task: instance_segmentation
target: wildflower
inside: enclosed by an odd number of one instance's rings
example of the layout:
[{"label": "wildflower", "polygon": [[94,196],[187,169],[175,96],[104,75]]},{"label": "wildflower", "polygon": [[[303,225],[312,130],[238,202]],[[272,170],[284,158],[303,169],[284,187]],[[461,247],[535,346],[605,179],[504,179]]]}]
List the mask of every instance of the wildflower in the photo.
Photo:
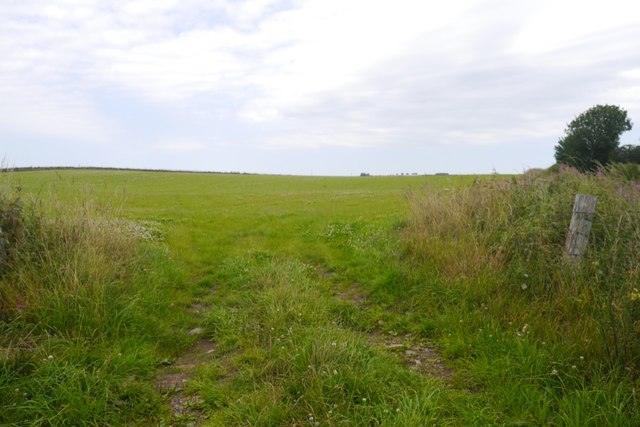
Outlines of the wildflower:
[{"label": "wildflower", "polygon": [[399,413],[400,412],[400,408],[398,408],[400,407],[396,408],[396,412]]},{"label": "wildflower", "polygon": [[577,366],[576,365],[572,365],[572,369],[577,369]]},{"label": "wildflower", "polygon": [[54,358],[53,355],[49,355],[48,358],[50,360],[52,360]]},{"label": "wildflower", "polygon": [[584,356],[581,356],[579,357],[581,361],[584,361]]},{"label": "wildflower", "polygon": [[334,347],[338,346],[337,345],[337,344],[334,340],[334,343],[333,341],[331,345]]},{"label": "wildflower", "polygon": [[520,286],[522,290],[526,290],[528,287],[526,283],[522,283]]},{"label": "wildflower", "polygon": [[333,371],[333,375],[337,375],[338,373],[338,372],[335,368]]},{"label": "wildflower", "polygon": [[640,292],[638,292],[638,290],[634,288],[634,292],[631,292],[628,296],[629,300],[633,301],[640,300]]},{"label": "wildflower", "polygon": [[367,400],[364,396],[362,399],[362,402],[366,402]]},{"label": "wildflower", "polygon": [[553,369],[551,373],[553,375],[558,375],[558,371],[555,369]]}]

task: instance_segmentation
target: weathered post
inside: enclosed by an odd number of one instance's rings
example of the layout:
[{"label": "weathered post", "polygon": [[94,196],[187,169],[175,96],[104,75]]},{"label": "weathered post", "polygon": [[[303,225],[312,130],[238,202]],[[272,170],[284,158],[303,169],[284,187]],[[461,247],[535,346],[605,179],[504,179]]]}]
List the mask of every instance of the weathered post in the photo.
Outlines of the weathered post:
[{"label": "weathered post", "polygon": [[565,247],[566,255],[571,259],[575,261],[579,261],[584,253],[586,249],[594,215],[595,213],[597,199],[592,195],[576,194],[573,209],[573,213],[570,224]]},{"label": "weathered post", "polygon": [[6,256],[6,248],[5,241],[2,229],[0,226],[0,270],[2,269]]}]

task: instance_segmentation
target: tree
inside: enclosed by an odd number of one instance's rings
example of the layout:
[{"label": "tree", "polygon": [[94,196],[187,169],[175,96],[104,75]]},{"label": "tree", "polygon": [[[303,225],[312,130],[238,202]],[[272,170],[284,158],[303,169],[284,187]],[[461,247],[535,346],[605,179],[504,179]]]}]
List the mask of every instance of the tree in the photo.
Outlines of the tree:
[{"label": "tree", "polygon": [[584,171],[597,169],[601,165],[605,165],[612,160],[618,148],[620,135],[626,131],[631,130],[632,126],[631,120],[627,116],[626,110],[614,105],[596,105],[577,116],[567,127],[565,131],[566,135],[559,140],[555,148],[555,157],[557,162],[576,167],[580,170]]},{"label": "tree", "polygon": [[636,163],[640,164],[640,146],[629,145],[625,145],[618,148],[614,154],[613,161],[621,163]]}]

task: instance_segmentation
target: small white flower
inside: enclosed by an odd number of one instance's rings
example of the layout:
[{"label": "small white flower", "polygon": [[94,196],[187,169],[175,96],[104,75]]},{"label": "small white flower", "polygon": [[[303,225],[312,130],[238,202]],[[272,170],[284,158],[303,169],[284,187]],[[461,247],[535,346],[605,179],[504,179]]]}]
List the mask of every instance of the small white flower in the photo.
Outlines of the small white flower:
[{"label": "small white flower", "polygon": [[526,283],[522,283],[520,286],[522,290],[526,290],[528,287]]},{"label": "small white flower", "polygon": [[555,369],[553,369],[551,373],[553,375],[557,375],[558,373],[559,372]]},{"label": "small white flower", "polygon": [[362,402],[366,402],[367,400],[367,399],[363,397],[362,400]]},{"label": "small white flower", "polygon": [[53,355],[49,355],[48,358],[50,360],[51,360],[55,357]]}]

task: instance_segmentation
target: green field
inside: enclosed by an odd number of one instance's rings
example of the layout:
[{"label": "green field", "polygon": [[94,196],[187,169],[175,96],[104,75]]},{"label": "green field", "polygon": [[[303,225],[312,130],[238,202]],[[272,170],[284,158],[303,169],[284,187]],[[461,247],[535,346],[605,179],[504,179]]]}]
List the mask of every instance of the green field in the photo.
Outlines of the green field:
[{"label": "green field", "polygon": [[[29,289],[30,283],[45,270],[12,270],[2,278],[4,349],[0,385],[0,423],[19,425],[400,425],[633,425],[638,418],[634,384],[589,360],[580,365],[586,347],[562,348],[562,336],[535,323],[525,300],[517,299],[524,319],[513,317],[515,307],[487,307],[497,295],[476,290],[495,281],[482,267],[459,266],[450,260],[417,257],[412,235],[425,231],[411,226],[416,220],[416,195],[435,190],[448,194],[466,190],[475,182],[502,182],[506,177],[301,177],[83,170],[15,172],[6,175],[7,188],[19,188],[20,200],[59,220],[86,211],[84,226],[95,224],[94,217],[117,218],[113,231],[138,233],[130,254],[108,260],[123,271],[96,273],[100,250],[85,262],[86,249],[64,260],[73,271],[50,278],[41,293]],[[434,241],[443,258],[456,254],[456,248]],[[128,243],[115,242],[103,247],[124,254]],[[87,295],[85,288],[97,281],[110,286]],[[56,287],[70,280],[75,287]],[[85,263],[93,273],[82,273]]]}]

